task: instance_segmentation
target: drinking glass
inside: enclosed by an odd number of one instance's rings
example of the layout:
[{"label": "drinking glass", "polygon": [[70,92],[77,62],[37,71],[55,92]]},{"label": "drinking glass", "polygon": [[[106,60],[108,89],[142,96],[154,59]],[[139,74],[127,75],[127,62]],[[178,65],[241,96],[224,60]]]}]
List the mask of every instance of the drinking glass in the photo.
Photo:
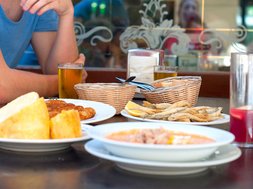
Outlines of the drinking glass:
[{"label": "drinking glass", "polygon": [[78,97],[78,96],[74,88],[74,85],[82,82],[82,77],[83,71],[84,69],[83,64],[71,63],[64,63],[58,65],[58,82],[59,94],[59,98],[68,98],[77,99]]},{"label": "drinking glass", "polygon": [[177,67],[168,66],[164,66],[159,65],[155,66],[154,67],[154,80],[163,79],[169,77],[173,77],[177,76]]},{"label": "drinking glass", "polygon": [[241,53],[231,53],[230,82],[230,130],[235,136],[235,142],[238,146],[243,147],[253,147],[253,54]]},{"label": "drinking glass", "polygon": [[177,66],[177,55],[164,55],[164,60],[163,64],[166,66],[170,66],[173,67]]}]

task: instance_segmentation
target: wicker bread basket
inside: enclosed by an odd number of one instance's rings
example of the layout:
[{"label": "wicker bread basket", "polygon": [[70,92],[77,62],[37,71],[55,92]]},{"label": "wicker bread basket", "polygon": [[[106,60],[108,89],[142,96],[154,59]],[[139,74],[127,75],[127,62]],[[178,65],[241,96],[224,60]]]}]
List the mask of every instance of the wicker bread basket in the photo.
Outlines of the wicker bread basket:
[{"label": "wicker bread basket", "polygon": [[201,84],[201,77],[197,76],[182,76],[178,77],[171,77],[154,81],[154,82],[151,84],[157,88],[153,91],[141,90],[141,92],[146,99],[148,101],[152,103],[174,103],[183,100],[187,100],[193,107],[197,102],[200,88]]},{"label": "wicker bread basket", "polygon": [[79,83],[81,84],[76,84],[74,87],[78,95],[79,99],[89,100],[101,102],[108,104],[112,106],[116,109],[116,114],[119,114],[124,108],[128,101],[132,100],[134,96],[136,88],[136,86],[128,85],[129,84],[109,83]]}]

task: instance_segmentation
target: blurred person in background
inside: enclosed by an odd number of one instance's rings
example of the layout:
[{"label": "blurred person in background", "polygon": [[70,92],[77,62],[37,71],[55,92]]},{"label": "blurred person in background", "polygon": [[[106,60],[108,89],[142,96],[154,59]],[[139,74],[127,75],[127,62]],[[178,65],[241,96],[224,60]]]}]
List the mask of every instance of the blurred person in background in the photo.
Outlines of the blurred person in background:
[{"label": "blurred person in background", "polygon": [[199,6],[199,2],[196,0],[181,0],[180,5],[179,3],[178,18],[179,20],[178,25],[183,28],[191,29],[193,29],[189,31],[193,31],[197,29],[201,29],[202,27],[202,23],[203,25],[205,24],[201,22],[201,19],[199,11],[200,7]]},{"label": "blurred person in background", "polygon": [[[52,0],[48,1],[40,0],[0,0],[0,104],[4,104],[25,93],[32,91],[36,91],[42,96],[46,97],[55,96],[58,94],[58,84],[57,67],[58,63],[69,62],[84,63],[85,57],[78,54],[73,24],[74,9],[71,0]],[[38,58],[43,74],[38,74],[14,69],[20,60],[25,50],[30,44],[31,44]],[[86,78],[86,71],[84,74],[84,78]]]},{"label": "blurred person in background", "polygon": [[90,43],[90,40],[93,36],[98,35],[104,37],[109,34],[105,31],[100,31],[96,32],[91,36],[83,41],[79,48],[84,52],[87,59],[87,66],[94,67],[106,67],[123,68],[127,66],[121,63],[125,61],[123,61],[123,55],[120,48],[120,43],[119,38],[121,34],[129,24],[128,14],[125,8],[122,0],[82,0],[74,6],[74,15],[76,20],[81,22],[85,27],[86,32],[98,26],[102,26],[106,27],[112,31],[113,37],[112,41],[106,42],[97,41],[97,45],[93,47]]},{"label": "blurred person in background", "polygon": [[198,0],[181,0],[180,4],[179,5],[178,15],[179,19],[178,25],[182,28],[186,29],[186,33],[187,33],[191,40],[190,47],[189,45],[189,50],[199,50],[208,52],[209,50],[208,54],[216,55],[221,53],[222,49],[222,46],[221,49],[217,48],[217,42],[214,42],[210,44],[203,44],[203,42],[205,42],[215,37],[215,33],[210,31],[202,33],[206,28],[207,30],[207,26],[203,20],[202,21],[200,10],[201,8]]},{"label": "blurred person in background", "polygon": [[[199,12],[200,8],[199,2],[196,0],[181,0],[178,11],[178,25],[182,28],[186,29],[185,33],[186,32],[187,33],[191,40],[191,46],[188,48],[192,48],[194,49],[197,47],[193,46],[200,43],[199,38],[199,36],[205,27],[205,24],[201,22],[201,17]],[[205,39],[200,39],[203,40]]]},{"label": "blurred person in background", "polygon": [[[185,29],[185,33],[189,36],[191,41],[189,45],[189,49],[193,49],[195,44],[199,43],[199,38],[198,40],[199,35],[203,28],[202,27],[201,19],[199,13],[199,2],[196,0],[181,0],[179,4],[178,11],[178,21],[177,26],[178,24],[181,28]],[[173,54],[171,50],[173,44],[178,42],[179,41],[175,38],[168,38],[164,46],[165,49],[167,54]]]},{"label": "blurred person in background", "polygon": [[[189,36],[190,40],[189,48],[190,52],[192,50],[201,51],[206,54],[209,53],[213,55],[221,54],[222,49],[217,48],[217,43],[215,42],[207,44],[203,44],[206,42],[211,39],[215,37],[215,33],[210,31],[206,32],[203,32],[207,27],[200,15],[200,5],[198,0],[181,0],[179,5],[178,12],[178,24],[181,28],[185,29],[185,33]],[[169,53],[170,54],[171,54],[171,50],[170,50],[173,43],[177,43],[177,39],[173,38],[171,38],[166,41],[165,46]]]}]

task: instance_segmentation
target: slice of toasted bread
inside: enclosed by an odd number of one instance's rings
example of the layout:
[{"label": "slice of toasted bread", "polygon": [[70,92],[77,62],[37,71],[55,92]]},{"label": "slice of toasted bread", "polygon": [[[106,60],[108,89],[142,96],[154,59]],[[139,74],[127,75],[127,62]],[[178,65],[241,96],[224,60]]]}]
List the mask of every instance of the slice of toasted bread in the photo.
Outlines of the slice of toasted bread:
[{"label": "slice of toasted bread", "polygon": [[78,111],[76,110],[70,109],[72,110],[63,110],[63,111],[52,118],[51,119],[51,130],[51,138],[53,139],[72,138],[81,137],[81,132],[80,119]]},{"label": "slice of toasted bread", "polygon": [[0,111],[0,123],[2,122],[13,115],[17,113],[22,109],[25,107],[30,105],[34,103],[39,97],[39,95],[35,92],[31,92],[24,95],[20,96],[9,103],[1,108]]},{"label": "slice of toasted bread", "polygon": [[43,98],[39,98],[39,94],[32,92],[21,96],[9,103],[7,105],[0,109],[0,137],[3,138],[27,139],[49,139],[50,135],[50,121],[49,116],[45,102]]}]

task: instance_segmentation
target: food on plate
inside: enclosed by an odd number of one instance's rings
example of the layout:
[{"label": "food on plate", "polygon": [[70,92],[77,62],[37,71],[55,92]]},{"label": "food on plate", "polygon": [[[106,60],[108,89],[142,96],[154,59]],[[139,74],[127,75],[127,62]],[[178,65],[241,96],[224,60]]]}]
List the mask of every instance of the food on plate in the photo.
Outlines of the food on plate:
[{"label": "food on plate", "polygon": [[76,110],[70,109],[72,110],[63,110],[62,112],[51,118],[51,123],[50,128],[51,138],[53,139],[72,138],[81,137],[82,133],[81,134],[80,119],[79,114],[77,110]]},{"label": "food on plate", "polygon": [[79,113],[80,119],[83,120],[89,119],[95,116],[96,112],[93,108],[89,107],[77,106],[71,103],[68,103],[62,100],[59,100],[53,99],[51,100],[47,100],[46,102],[48,109],[50,118],[54,117],[55,116],[61,112],[63,110],[72,110],[70,109],[77,110]]},{"label": "food on plate", "polygon": [[182,122],[208,122],[216,120],[223,118],[222,113],[222,107],[217,107],[201,106],[191,107],[190,103],[186,101],[181,101],[171,104],[167,103],[153,104],[147,101],[144,101],[142,106],[131,101],[129,101],[125,107],[125,109],[130,115],[143,118],[159,120],[175,121]]},{"label": "food on plate", "polygon": [[110,139],[118,141],[135,143],[146,144],[173,144],[177,145],[190,144],[203,144],[210,143],[214,142],[214,140],[205,136],[187,133],[177,131],[167,130],[163,128],[158,128],[154,129],[133,129],[125,131],[114,132],[107,136],[108,139]]},{"label": "food on plate", "polygon": [[77,110],[64,110],[58,113],[57,115],[50,119],[48,109],[46,104],[44,98],[40,97],[36,92],[31,92],[17,98],[9,103],[5,106],[0,109],[0,138],[23,139],[51,139],[72,138],[81,137],[81,129],[79,113]]},{"label": "food on plate", "polygon": [[125,108],[130,114],[131,112],[131,115],[139,117],[145,116],[147,114],[152,114],[157,112],[156,110],[148,107],[144,107],[138,104],[131,101],[130,101],[126,104]]},{"label": "food on plate", "polygon": [[6,105],[0,109],[0,138],[31,139],[49,139],[50,135],[50,123],[49,116],[46,105],[43,98],[39,98],[38,94],[34,92],[30,92],[17,98]]}]

